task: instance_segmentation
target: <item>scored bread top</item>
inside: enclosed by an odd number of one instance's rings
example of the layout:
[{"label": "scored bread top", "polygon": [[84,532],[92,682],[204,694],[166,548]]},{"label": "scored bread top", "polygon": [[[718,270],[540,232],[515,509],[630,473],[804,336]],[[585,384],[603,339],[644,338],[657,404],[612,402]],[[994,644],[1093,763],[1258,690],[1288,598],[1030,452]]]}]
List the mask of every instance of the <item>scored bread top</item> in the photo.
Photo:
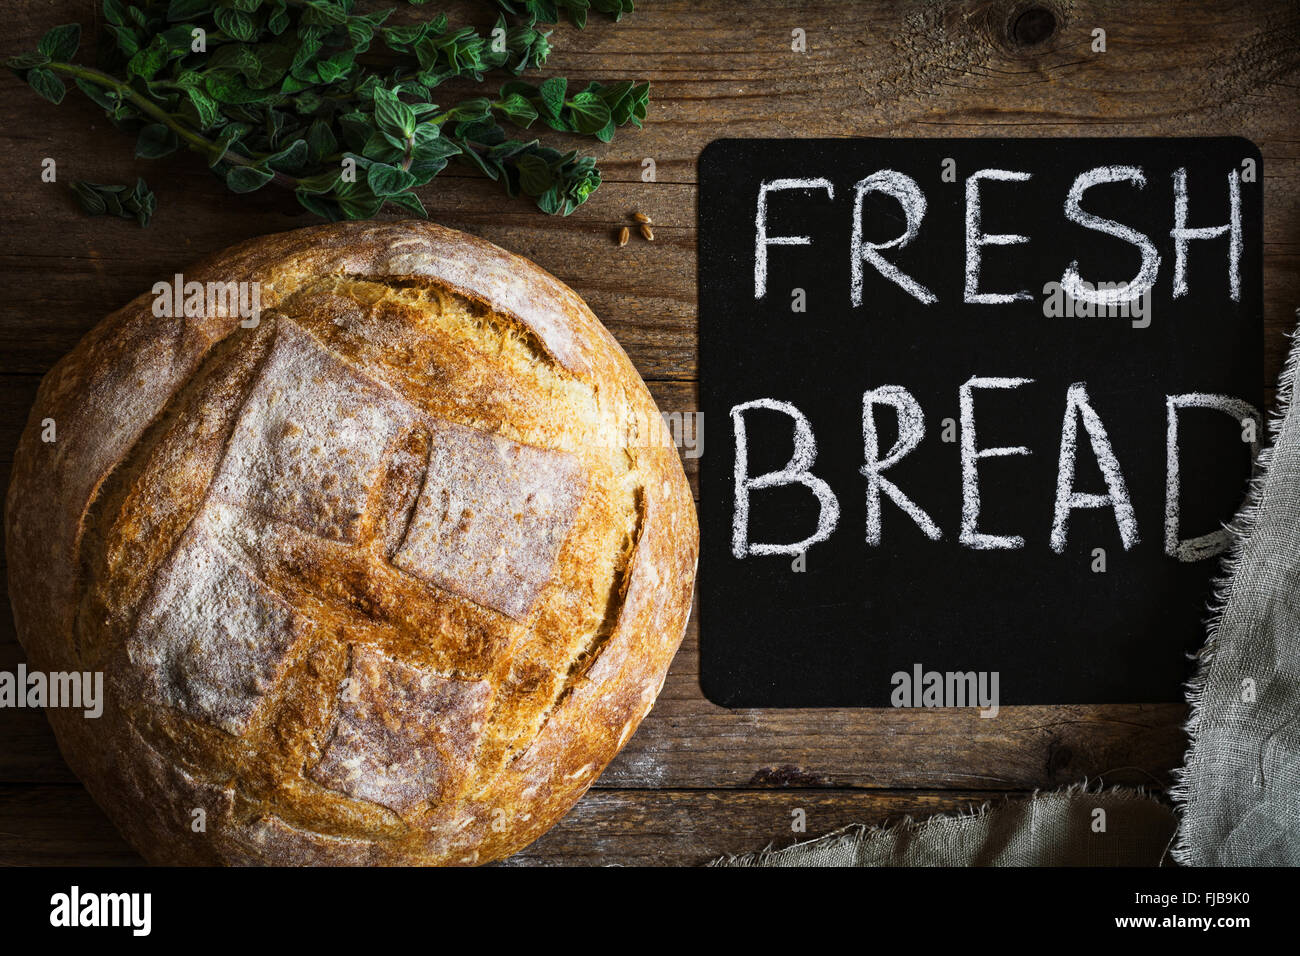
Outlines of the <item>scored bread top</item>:
[{"label": "scored bread top", "polygon": [[[15,460],[5,522],[17,630],[34,668],[106,672],[106,711],[97,721],[70,710],[49,710],[64,755],[114,821],[146,858],[163,863],[476,863],[504,857],[542,834],[592,783],[651,707],[689,615],[699,535],[689,489],[651,398],[618,344],[573,292],[533,264],[480,240],[424,222],[336,224],[251,240],[185,272],[185,282],[259,282],[262,314],[251,328],[234,316],[156,317],[148,293],[102,322],[44,379]],[[40,440],[45,420],[55,419],[57,441]]]}]

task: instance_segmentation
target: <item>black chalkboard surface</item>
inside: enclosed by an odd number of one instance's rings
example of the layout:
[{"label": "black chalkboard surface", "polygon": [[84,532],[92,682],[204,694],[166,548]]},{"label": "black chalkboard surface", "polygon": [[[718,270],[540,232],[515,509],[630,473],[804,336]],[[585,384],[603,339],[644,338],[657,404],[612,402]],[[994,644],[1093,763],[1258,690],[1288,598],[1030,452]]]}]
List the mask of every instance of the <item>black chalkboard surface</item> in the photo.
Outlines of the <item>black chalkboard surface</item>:
[{"label": "black chalkboard surface", "polygon": [[973,704],[977,687],[1001,704],[1156,702],[1180,699],[1225,539],[1220,529],[1241,503],[1262,425],[1262,182],[1260,152],[1244,138],[718,140],[699,159],[701,405],[708,430],[701,471],[701,683],[708,698],[724,706],[933,706]]}]

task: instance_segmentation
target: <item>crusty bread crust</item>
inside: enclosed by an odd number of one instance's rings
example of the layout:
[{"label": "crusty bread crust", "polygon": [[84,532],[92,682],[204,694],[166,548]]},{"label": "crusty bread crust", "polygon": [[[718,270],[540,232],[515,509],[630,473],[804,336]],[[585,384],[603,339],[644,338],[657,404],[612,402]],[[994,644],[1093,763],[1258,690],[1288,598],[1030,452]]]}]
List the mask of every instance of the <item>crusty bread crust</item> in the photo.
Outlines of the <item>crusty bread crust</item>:
[{"label": "crusty bread crust", "polygon": [[[621,348],[574,292],[534,264],[481,240],[425,222],[331,224],[248,241],[187,270],[185,281],[260,283],[262,321],[246,329],[237,314],[157,318],[148,292],[101,322],[45,377],[17,451],[5,513],[9,584],[19,636],[34,669],[105,672],[105,709],[97,720],[63,707],[47,711],[66,759],[129,840],[150,861],[169,864],[477,864],[506,857],[540,836],[570,808],[626,742],[655,700],[690,613],[699,532],[689,487],[650,395]],[[42,441],[45,420],[54,419],[58,440]]]}]

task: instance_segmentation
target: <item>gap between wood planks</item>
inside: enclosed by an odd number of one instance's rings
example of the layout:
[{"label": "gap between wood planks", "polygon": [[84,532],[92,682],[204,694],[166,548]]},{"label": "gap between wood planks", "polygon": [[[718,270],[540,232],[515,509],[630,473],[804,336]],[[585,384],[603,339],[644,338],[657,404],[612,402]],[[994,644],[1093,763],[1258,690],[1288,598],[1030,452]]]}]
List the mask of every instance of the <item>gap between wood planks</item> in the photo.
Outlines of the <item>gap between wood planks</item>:
[{"label": "gap between wood planks", "polygon": [[[749,852],[771,845],[778,847],[809,839],[851,823],[879,825],[964,810],[1009,796],[1005,793],[979,790],[896,790],[880,791],[784,789],[756,789],[723,792],[705,789],[591,789],[550,832],[502,864],[516,866],[564,863],[588,864],[695,865],[725,854]],[[142,862],[78,783],[19,786],[0,784],[0,865],[137,865]]]}]

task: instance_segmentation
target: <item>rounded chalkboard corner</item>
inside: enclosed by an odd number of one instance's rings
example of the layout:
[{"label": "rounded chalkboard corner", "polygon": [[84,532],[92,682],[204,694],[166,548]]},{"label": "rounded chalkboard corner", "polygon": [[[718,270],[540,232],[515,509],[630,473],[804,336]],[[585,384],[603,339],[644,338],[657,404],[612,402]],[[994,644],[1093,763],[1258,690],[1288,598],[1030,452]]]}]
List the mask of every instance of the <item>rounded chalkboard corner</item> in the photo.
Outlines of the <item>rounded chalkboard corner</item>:
[{"label": "rounded chalkboard corner", "polygon": [[743,141],[733,137],[721,137],[711,141],[702,148],[697,159],[697,165],[702,169],[706,163],[714,163],[726,160],[726,152],[731,145]]},{"label": "rounded chalkboard corner", "polygon": [[706,670],[702,667],[698,679],[699,690],[707,701],[716,706],[731,710],[736,709],[741,706],[736,699],[734,688],[724,685],[720,686],[715,684]]},{"label": "rounded chalkboard corner", "polygon": [[1254,159],[1257,165],[1262,163],[1262,153],[1260,147],[1251,139],[1243,135],[1221,137],[1222,142],[1226,144],[1235,144],[1239,149],[1243,159],[1248,158]]}]

